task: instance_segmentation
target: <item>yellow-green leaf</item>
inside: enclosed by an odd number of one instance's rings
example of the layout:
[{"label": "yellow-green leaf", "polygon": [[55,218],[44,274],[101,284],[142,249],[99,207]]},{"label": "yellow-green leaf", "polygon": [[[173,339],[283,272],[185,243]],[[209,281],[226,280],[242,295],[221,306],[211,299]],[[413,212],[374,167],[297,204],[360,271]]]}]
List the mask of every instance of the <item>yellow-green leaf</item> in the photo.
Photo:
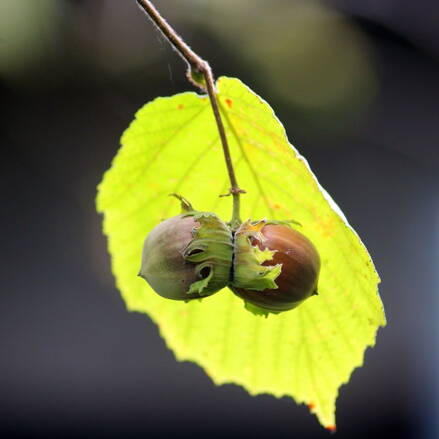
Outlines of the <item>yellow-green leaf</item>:
[{"label": "yellow-green leaf", "polygon": [[251,394],[269,393],[279,397],[287,394],[299,403],[306,403],[326,428],[335,427],[335,402],[339,387],[348,380],[354,368],[362,365],[365,348],[374,345],[378,326],[385,326],[385,316],[377,288],[379,278],[367,251],[336,205],[318,183],[305,161],[289,143],[284,130],[267,103],[236,79],[220,78],[217,83],[219,101],[240,186],[248,192],[242,196],[242,218],[255,220],[263,218],[282,220],[294,219],[302,225],[300,231],[311,239],[321,255],[322,265],[318,294],[293,310],[264,318],[246,310],[242,301],[226,289],[208,298],[187,303],[163,299],[152,291],[143,279],[137,278],[143,241],[149,231],[163,219],[179,213],[179,203],[167,194],[179,193],[188,198],[196,209],[217,212],[225,221],[231,218],[231,197],[218,197],[226,192],[229,186],[219,138],[208,98],[191,92],[154,100],[139,110],[134,121],[122,136],[122,146],[99,187],[97,207],[104,215],[104,230],[108,240],[116,282],[130,310],[147,313],[157,324],[165,341],[179,359],[197,362],[217,384],[234,383],[244,386]]}]

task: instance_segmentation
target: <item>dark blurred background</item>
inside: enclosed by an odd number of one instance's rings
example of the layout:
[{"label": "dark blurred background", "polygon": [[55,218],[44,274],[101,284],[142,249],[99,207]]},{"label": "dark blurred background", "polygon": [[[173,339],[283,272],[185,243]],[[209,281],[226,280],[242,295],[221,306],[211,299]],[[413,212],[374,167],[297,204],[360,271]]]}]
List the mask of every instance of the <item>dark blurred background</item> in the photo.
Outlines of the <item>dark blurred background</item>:
[{"label": "dark blurred background", "polygon": [[[147,316],[127,312],[113,281],[100,218],[94,211],[95,188],[118,148],[120,135],[132,119],[135,111],[152,98],[191,89],[184,79],[184,64],[131,0],[0,0],[1,207],[0,430],[4,437],[103,437],[273,437],[328,438],[328,434],[302,405],[268,396],[251,397],[240,387],[229,385],[216,388],[200,368],[192,363],[177,363]],[[291,1],[271,0],[157,0],[156,5],[199,54],[209,59],[216,75],[237,76],[271,103],[296,147],[306,156],[323,186],[332,194],[366,244],[382,278],[381,293],[388,317],[388,327],[379,331],[376,348],[367,350],[364,367],[355,371],[349,384],[341,388],[338,404],[338,438],[438,438],[438,379],[439,191],[439,3],[435,1],[377,0]]]}]

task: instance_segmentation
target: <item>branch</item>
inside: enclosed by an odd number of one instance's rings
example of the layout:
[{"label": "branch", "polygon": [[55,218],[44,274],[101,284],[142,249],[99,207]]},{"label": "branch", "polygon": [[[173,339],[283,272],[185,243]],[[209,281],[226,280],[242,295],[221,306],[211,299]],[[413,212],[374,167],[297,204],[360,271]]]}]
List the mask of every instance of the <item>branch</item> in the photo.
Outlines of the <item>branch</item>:
[{"label": "branch", "polygon": [[[229,193],[233,196],[233,206],[232,225],[240,224],[240,217],[239,213],[240,207],[240,194],[246,192],[239,188],[235,174],[225,131],[216,97],[216,91],[212,71],[208,63],[195,53],[174,30],[161,15],[152,3],[148,0],[136,0],[138,4],[156,26],[189,66],[186,75],[190,82],[204,91],[207,91],[217,126],[222,145],[226,165],[231,185]],[[205,79],[202,82],[201,78]]]}]

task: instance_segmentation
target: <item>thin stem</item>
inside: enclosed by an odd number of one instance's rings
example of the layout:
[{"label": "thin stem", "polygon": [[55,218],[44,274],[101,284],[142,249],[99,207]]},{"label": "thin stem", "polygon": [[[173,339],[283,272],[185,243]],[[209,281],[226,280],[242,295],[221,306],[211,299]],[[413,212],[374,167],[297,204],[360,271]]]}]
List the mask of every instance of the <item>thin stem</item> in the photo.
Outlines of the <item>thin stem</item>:
[{"label": "thin stem", "polygon": [[[231,185],[229,192],[233,198],[233,211],[231,223],[235,228],[241,222],[240,217],[240,194],[246,192],[239,188],[234,170],[229,147],[216,96],[216,93],[212,71],[207,61],[204,60],[192,50],[167,22],[149,0],[137,0],[138,4],[181,56],[188,63],[187,77],[189,81],[204,91],[207,91],[215,119],[221,141],[227,169]],[[204,79],[204,83],[200,78],[200,74]]]}]

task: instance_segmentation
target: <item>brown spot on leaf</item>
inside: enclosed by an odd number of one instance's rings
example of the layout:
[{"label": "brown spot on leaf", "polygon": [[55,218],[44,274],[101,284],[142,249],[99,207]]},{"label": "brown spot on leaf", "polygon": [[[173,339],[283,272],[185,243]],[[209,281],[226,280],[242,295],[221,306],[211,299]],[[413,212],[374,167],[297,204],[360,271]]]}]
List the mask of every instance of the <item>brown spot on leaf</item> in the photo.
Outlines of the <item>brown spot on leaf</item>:
[{"label": "brown spot on leaf", "polygon": [[225,101],[228,107],[231,108],[232,108],[233,101],[231,99],[227,98],[226,97]]},{"label": "brown spot on leaf", "polygon": [[177,109],[181,110],[182,108],[183,110],[184,106],[183,104],[179,104],[177,107]]},{"label": "brown spot on leaf", "polygon": [[309,410],[313,410],[315,408],[315,404],[312,402],[311,402],[307,404],[307,406]]},{"label": "brown spot on leaf", "polygon": [[326,426],[326,429],[332,433],[335,433],[336,431],[336,426],[334,425],[328,425],[330,426]]}]

